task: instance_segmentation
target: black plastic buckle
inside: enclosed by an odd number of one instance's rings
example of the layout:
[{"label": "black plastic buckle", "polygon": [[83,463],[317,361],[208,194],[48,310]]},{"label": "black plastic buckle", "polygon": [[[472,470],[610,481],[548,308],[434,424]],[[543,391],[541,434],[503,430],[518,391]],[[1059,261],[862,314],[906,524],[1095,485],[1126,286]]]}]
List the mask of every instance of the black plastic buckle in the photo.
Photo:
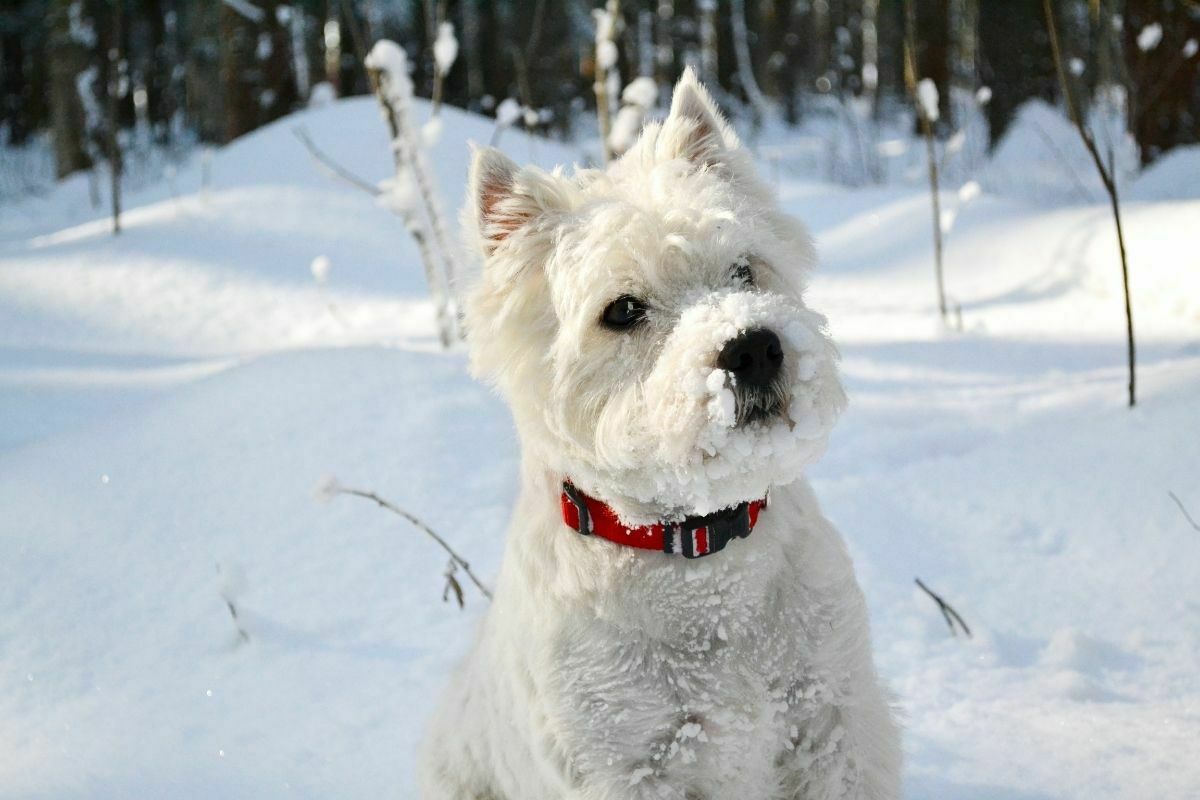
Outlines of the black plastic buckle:
[{"label": "black plastic buckle", "polygon": [[587,536],[591,536],[590,514],[586,504],[582,495],[571,483],[564,481],[562,487],[564,493],[576,508],[578,516],[579,525],[577,530],[582,535]]},{"label": "black plastic buckle", "polygon": [[[732,539],[748,537],[751,531],[749,508],[749,502],[743,502],[737,506],[700,516],[689,517],[671,526],[671,536],[664,536],[665,552],[673,552],[676,542],[680,553],[688,558],[698,558],[720,552]],[[705,529],[707,549],[699,550],[696,532],[700,529]]]}]

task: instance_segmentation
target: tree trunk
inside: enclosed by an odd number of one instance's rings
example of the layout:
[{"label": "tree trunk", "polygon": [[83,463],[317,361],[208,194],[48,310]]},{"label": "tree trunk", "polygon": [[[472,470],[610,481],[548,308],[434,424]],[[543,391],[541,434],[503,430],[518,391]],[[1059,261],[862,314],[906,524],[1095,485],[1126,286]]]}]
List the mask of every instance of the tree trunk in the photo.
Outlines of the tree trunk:
[{"label": "tree trunk", "polygon": [[72,37],[70,15],[72,0],[52,0],[49,9],[50,34],[48,44],[50,67],[50,110],[57,177],[62,178],[78,170],[87,168],[91,165],[84,147],[84,113],[77,89],[76,78],[87,66],[87,49],[84,43]]},{"label": "tree trunk", "polygon": [[659,105],[665,108],[669,102],[671,87],[675,79],[674,27],[674,0],[657,0],[656,9],[657,25],[655,61],[656,71],[656,80],[659,86]]},{"label": "tree trunk", "polygon": [[237,11],[227,5],[222,5],[219,12],[220,26],[219,44],[220,48],[220,82],[223,89],[222,104],[222,141],[228,142],[254,129],[257,116],[253,64],[255,44],[254,25]]},{"label": "tree trunk", "polygon": [[111,27],[106,47],[108,62],[107,80],[105,84],[106,116],[106,155],[109,165],[112,220],[114,234],[120,234],[122,154],[118,137],[120,123],[119,106],[125,78],[122,68],[122,58],[124,34],[124,0],[112,0]]}]

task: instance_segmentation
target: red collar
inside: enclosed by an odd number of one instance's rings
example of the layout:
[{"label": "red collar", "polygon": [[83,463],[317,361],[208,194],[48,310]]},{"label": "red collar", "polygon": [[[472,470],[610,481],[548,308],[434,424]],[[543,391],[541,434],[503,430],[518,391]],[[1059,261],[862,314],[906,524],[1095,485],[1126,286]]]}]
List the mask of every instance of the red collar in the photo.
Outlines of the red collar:
[{"label": "red collar", "polygon": [[733,538],[747,538],[757,523],[761,511],[767,507],[767,498],[744,502],[736,506],[706,515],[687,517],[678,522],[662,522],[636,527],[623,525],[609,505],[582,492],[564,480],[561,497],[563,520],[567,526],[585,536],[597,536],[624,546],[667,553],[679,553],[688,558],[696,558],[718,552]]}]

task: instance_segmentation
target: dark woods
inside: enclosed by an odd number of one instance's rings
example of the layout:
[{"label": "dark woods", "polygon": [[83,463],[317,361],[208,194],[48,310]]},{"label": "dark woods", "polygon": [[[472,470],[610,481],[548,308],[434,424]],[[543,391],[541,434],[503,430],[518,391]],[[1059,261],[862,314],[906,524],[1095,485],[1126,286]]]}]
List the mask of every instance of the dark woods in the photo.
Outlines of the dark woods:
[{"label": "dark woods", "polygon": [[[20,145],[41,132],[52,132],[56,171],[61,177],[108,156],[107,129],[138,130],[161,146],[229,141],[318,98],[368,93],[362,57],[377,38],[393,38],[410,52],[418,94],[433,93],[432,35],[443,20],[452,23],[462,49],[443,86],[444,102],[488,114],[506,97],[538,111],[536,126],[549,135],[568,136],[578,127],[594,126],[594,3],[583,0],[165,0],[25,0],[0,10],[0,121],[4,144]],[[729,111],[755,121],[763,114],[747,90],[747,74],[782,117],[792,124],[850,94],[867,100],[879,115],[906,106],[903,63],[904,12],[901,0],[624,0],[615,4],[622,22],[617,39],[622,83],[645,74],[667,87],[686,64],[696,64]],[[1200,38],[1200,3],[1195,0],[1054,0],[1064,49],[1087,68],[1071,73],[1084,102],[1101,84],[1124,87],[1129,119],[1146,163],[1173,147],[1200,139],[1200,55],[1189,41]],[[942,106],[935,135],[944,138],[955,130],[952,88],[991,91],[986,109],[994,142],[1003,132],[1019,103],[1034,96],[1057,102],[1060,95],[1040,0],[919,0],[916,4],[916,71],[937,83]],[[1153,48],[1141,47],[1138,36],[1156,24],[1162,35]]]}]

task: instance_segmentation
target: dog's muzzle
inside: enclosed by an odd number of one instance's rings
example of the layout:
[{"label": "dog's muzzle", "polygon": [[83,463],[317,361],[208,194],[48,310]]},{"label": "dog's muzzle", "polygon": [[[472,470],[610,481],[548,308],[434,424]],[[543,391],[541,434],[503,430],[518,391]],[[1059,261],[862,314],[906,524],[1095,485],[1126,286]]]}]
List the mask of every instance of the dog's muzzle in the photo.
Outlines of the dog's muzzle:
[{"label": "dog's muzzle", "polygon": [[784,359],[784,353],[779,337],[769,329],[759,328],[743,332],[725,344],[717,359],[717,365],[731,376],[737,407],[736,412],[737,424],[742,425],[770,418],[781,412],[787,401],[786,392],[780,381]]}]

